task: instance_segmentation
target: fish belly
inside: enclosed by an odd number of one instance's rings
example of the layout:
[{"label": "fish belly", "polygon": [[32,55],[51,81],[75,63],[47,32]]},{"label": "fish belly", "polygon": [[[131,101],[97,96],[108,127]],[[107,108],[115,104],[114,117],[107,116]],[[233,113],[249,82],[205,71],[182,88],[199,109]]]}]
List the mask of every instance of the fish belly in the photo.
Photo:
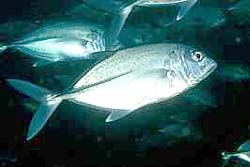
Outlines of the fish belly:
[{"label": "fish belly", "polygon": [[125,110],[134,110],[143,106],[163,100],[165,100],[176,95],[180,93],[188,87],[186,83],[182,81],[177,78],[175,78],[170,81],[166,78],[162,78],[162,73],[155,73],[143,74],[143,76],[131,74],[100,85],[95,87],[90,88],[75,97],[74,96],[74,100],[81,103],[89,104],[103,108]]}]

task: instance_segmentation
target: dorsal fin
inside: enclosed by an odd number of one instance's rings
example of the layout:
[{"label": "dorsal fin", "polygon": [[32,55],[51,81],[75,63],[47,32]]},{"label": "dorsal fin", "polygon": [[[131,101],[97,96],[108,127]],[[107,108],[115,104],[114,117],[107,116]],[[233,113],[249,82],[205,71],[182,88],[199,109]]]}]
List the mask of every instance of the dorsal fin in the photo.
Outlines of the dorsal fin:
[{"label": "dorsal fin", "polygon": [[95,66],[104,60],[112,56],[115,52],[116,51],[104,51],[100,52],[96,52],[91,54],[91,58],[92,56],[94,60],[95,57],[96,60],[90,67],[77,77],[73,83],[67,88],[66,87],[65,91],[74,89],[75,84],[87,73]]}]

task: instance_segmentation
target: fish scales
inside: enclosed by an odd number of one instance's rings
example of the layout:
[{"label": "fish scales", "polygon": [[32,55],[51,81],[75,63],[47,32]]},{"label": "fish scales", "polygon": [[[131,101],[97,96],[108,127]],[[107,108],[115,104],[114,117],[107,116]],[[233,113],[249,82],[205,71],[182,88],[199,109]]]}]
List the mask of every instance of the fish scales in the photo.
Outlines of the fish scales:
[{"label": "fish scales", "polygon": [[[154,64],[159,64],[157,63],[161,61],[162,50],[163,46],[161,45],[151,45],[150,47],[140,46],[141,47],[127,49],[114,53],[111,57],[106,60],[101,62],[94,67],[82,78],[73,86],[76,88],[87,86],[104,80],[113,76],[117,76],[131,71],[140,68],[142,68],[147,64],[151,63],[153,68],[153,63],[151,62],[155,62]],[[166,53],[170,51],[176,46],[173,45],[168,46],[170,47],[165,47],[165,49],[164,49]]]}]

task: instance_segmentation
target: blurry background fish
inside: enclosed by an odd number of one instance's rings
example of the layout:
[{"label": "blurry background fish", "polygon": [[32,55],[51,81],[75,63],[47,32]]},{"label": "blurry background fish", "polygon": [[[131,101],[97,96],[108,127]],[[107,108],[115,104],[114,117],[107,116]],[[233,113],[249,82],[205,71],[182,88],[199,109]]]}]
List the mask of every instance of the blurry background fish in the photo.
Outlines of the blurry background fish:
[{"label": "blurry background fish", "polygon": [[92,24],[86,21],[82,20],[74,20],[70,19],[72,20],[58,22],[54,20],[51,24],[47,23],[49,25],[44,25],[40,28],[26,35],[23,35],[20,39],[10,43],[10,44],[0,46],[0,51],[3,52],[9,48],[19,50],[37,59],[33,66],[40,66],[52,62],[60,61],[70,59],[84,58],[88,59],[90,54],[96,52],[103,51],[105,50],[103,32],[99,25]]}]

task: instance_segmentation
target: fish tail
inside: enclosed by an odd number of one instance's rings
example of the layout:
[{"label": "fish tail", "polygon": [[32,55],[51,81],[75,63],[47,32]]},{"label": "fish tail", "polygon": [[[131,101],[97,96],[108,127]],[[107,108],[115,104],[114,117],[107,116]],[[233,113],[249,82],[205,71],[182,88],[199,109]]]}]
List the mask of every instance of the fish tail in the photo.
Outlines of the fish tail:
[{"label": "fish tail", "polygon": [[59,105],[62,101],[63,100],[59,97],[53,98],[52,93],[48,90],[39,86],[33,84],[29,82],[17,79],[7,79],[6,81],[13,87],[17,90],[26,95],[34,99],[35,100],[40,102],[40,104],[30,123],[28,133],[26,139],[27,141],[31,139],[40,132],[40,130],[44,127],[46,123]]},{"label": "fish tail", "polygon": [[2,45],[0,42],[0,53],[4,52],[8,47],[7,45]]}]

